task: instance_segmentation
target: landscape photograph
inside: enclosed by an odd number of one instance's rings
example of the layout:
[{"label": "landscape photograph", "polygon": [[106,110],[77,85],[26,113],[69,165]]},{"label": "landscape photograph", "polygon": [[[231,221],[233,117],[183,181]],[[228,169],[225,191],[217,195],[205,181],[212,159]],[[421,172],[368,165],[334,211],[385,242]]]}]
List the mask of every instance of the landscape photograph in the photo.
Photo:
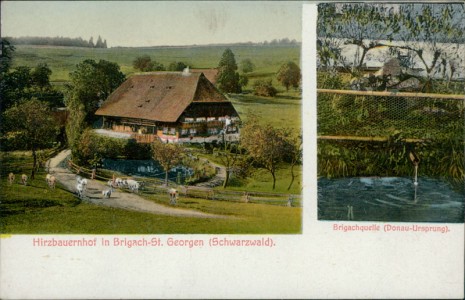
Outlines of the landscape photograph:
[{"label": "landscape photograph", "polygon": [[1,5],[0,124],[0,233],[5,234],[268,234],[302,234],[302,160],[301,3],[278,1],[236,2],[167,1],[2,1]]},{"label": "landscape photograph", "polygon": [[464,223],[465,175],[464,161],[465,139],[465,12],[463,3],[323,3],[318,5],[317,38],[317,119],[318,219],[322,221],[363,221]]}]

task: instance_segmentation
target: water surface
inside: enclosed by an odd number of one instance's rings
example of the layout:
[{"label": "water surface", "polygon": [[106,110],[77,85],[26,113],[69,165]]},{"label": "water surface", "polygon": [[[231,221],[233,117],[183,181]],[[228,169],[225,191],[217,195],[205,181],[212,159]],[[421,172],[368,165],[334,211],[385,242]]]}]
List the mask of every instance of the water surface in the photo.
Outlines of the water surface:
[{"label": "water surface", "polygon": [[453,189],[450,183],[437,179],[419,177],[418,185],[414,185],[412,178],[390,177],[361,177],[359,178],[343,178],[335,179],[319,178],[318,183],[318,219],[324,220],[384,221],[391,222],[441,222],[460,223],[464,222],[464,200],[465,196],[463,190],[459,191]]}]

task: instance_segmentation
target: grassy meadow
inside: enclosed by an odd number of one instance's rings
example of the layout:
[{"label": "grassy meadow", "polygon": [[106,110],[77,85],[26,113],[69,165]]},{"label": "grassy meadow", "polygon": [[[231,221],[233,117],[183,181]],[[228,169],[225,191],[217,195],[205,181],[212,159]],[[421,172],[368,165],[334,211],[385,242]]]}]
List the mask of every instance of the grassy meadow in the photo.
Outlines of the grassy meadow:
[{"label": "grassy meadow", "polygon": [[51,81],[69,81],[69,73],[75,70],[76,65],[86,59],[93,59],[97,61],[101,59],[117,63],[121,68],[122,72],[129,75],[137,71],[132,66],[133,61],[137,56],[149,55],[153,61],[157,61],[167,66],[174,61],[181,61],[193,68],[213,68],[217,66],[223,52],[228,47],[234,52],[237,64],[248,57],[256,65],[256,71],[251,74],[250,79],[252,80],[257,77],[273,75],[283,63],[289,61],[300,62],[300,46],[293,45],[285,46],[259,46],[249,45],[245,46],[239,45],[224,46],[224,45],[169,47],[137,48],[109,48],[105,49],[91,48],[56,47],[17,45],[15,49],[12,67],[23,66],[35,67],[39,63],[47,63],[52,70]]},{"label": "grassy meadow", "polygon": [[[230,216],[230,218],[218,219],[175,217],[159,215],[98,206],[81,201],[73,194],[59,186],[51,192],[46,185],[44,171],[40,171],[29,185],[25,186],[15,183],[10,186],[7,182],[7,174],[12,170],[17,176],[22,173],[30,174],[31,162],[30,154],[26,152],[0,153],[1,175],[0,232],[21,234],[72,233],[87,234],[136,233],[141,234],[168,233],[219,233],[270,234],[296,234],[301,232],[302,220],[302,208],[250,203],[237,203],[180,197],[179,207],[222,215]],[[289,61],[300,64],[300,46],[259,46],[247,45],[134,48],[118,48],[100,49],[61,47],[49,47],[18,45],[13,55],[13,68],[20,66],[34,67],[40,63],[46,63],[52,70],[51,81],[56,88],[61,89],[69,79],[69,73],[75,70],[77,64],[86,59],[105,60],[117,63],[127,77],[136,72],[131,63],[137,56],[148,55],[153,59],[167,66],[174,61],[181,61],[193,68],[213,68],[217,66],[223,52],[228,47],[232,50],[239,66],[242,60],[248,58],[255,64],[255,70],[248,74],[249,81],[242,94],[234,94],[228,95],[244,122],[250,113],[260,115],[262,122],[299,131],[301,127],[301,95],[299,90],[292,89],[288,91],[277,82],[275,75],[281,65]],[[234,190],[271,191],[271,175],[263,170],[258,170],[247,180],[232,179],[228,188]],[[287,190],[290,180],[290,165],[283,164],[278,172],[275,192],[299,194],[301,190],[301,166],[296,166],[294,171],[297,176],[291,190]],[[280,94],[273,98],[254,96],[252,92],[253,82],[258,79],[272,79]],[[146,194],[142,196],[158,203],[165,201],[160,196]]]},{"label": "grassy meadow", "polygon": [[[44,171],[39,172],[34,180],[30,181],[26,187],[18,183],[18,173],[16,175],[16,182],[10,185],[7,181],[7,175],[10,170],[9,165],[14,165],[15,172],[30,173],[30,154],[22,152],[8,154],[9,164],[5,164],[4,155],[2,155],[2,163],[5,167],[1,172],[0,232],[12,234],[151,234],[159,233],[172,234],[194,233],[201,234],[297,234],[301,232],[302,208],[248,203],[239,203],[180,197],[178,206],[184,208],[221,215],[229,217],[222,219],[194,218],[168,216],[104,207],[90,204],[80,200],[72,193],[63,189],[58,183],[56,190],[50,190],[46,184]],[[141,194],[146,198],[157,203],[167,203],[166,196]],[[26,167],[17,167],[21,165]]]}]

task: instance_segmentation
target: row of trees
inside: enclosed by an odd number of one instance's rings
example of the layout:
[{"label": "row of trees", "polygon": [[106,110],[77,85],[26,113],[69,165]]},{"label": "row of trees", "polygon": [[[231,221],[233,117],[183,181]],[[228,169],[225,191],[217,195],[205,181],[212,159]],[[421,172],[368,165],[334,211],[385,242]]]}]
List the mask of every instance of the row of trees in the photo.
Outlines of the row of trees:
[{"label": "row of trees", "polygon": [[13,54],[16,48],[6,39],[1,39],[1,45],[2,51],[1,55],[0,78],[0,92],[1,110],[3,111],[13,106],[22,100],[35,98],[45,102],[51,107],[59,107],[63,106],[63,94],[59,91],[55,90],[50,83],[50,77],[52,72],[48,65],[40,62],[34,69],[26,66],[19,66],[13,69],[11,67]]},{"label": "row of trees", "polygon": [[[54,90],[50,82],[51,71],[46,64],[40,64],[34,69],[22,66],[10,70],[14,48],[8,41],[3,39],[2,46],[0,75],[2,147],[10,149],[24,149],[31,150],[34,160],[31,177],[34,178],[34,173],[37,168],[37,150],[51,147],[59,141],[59,135],[64,134],[53,115],[52,109],[63,106],[63,93]],[[71,81],[66,86],[65,101],[69,114],[66,131],[69,146],[76,153],[78,142],[84,129],[90,126],[95,119],[94,114],[100,102],[106,99],[110,93],[124,81],[125,77],[117,64],[103,60],[96,62],[92,60],[87,60],[77,65],[76,71],[70,74]]]},{"label": "row of trees", "polygon": [[[459,44],[465,41],[464,4],[390,4],[352,3],[344,4],[326,3],[318,5],[318,18],[317,29],[318,35],[317,48],[320,65],[326,69],[333,69],[337,67],[342,67],[354,77],[361,77],[365,61],[373,50],[385,47],[389,48],[391,57],[398,58],[403,68],[411,68],[421,67],[425,73],[425,78],[421,78],[423,83],[422,90],[426,92],[432,91],[433,79],[442,76],[442,80],[451,80],[457,72],[457,68],[463,61],[463,49],[459,50]],[[357,47],[357,53],[354,59],[347,58],[343,51],[345,45],[352,45]],[[394,40],[399,41],[395,43],[386,43]]]},{"label": "row of trees", "polygon": [[[217,83],[218,88],[223,92],[228,93],[240,93],[243,87],[248,84],[248,78],[246,73],[254,72],[255,66],[250,59],[245,59],[241,61],[240,66],[243,73],[242,75],[237,72],[238,68],[234,54],[228,47],[223,53],[218,66]],[[301,70],[294,62],[290,61],[281,66],[276,75],[277,79],[288,91],[290,87],[298,88],[301,80]],[[254,82],[253,86],[255,95],[273,97],[277,94],[277,90],[272,86],[272,80],[265,80],[261,79]]]},{"label": "row of trees", "polygon": [[8,40],[14,45],[28,45],[51,46],[78,47],[97,48],[107,48],[107,41],[98,36],[97,40],[95,44],[92,36],[89,40],[85,40],[80,37],[76,38],[62,37],[9,37]]},{"label": "row of trees", "polygon": [[139,70],[142,72],[159,71],[181,71],[188,67],[187,63],[175,61],[170,63],[167,68],[161,63],[157,61],[152,61],[151,57],[147,55],[143,55],[138,57],[134,59],[133,64],[134,69]]},{"label": "row of trees", "polygon": [[[288,190],[291,188],[296,177],[294,167],[302,162],[302,135],[292,134],[291,130],[275,128],[267,123],[263,125],[257,116],[252,115],[245,124],[241,131],[241,138],[239,143],[232,143],[228,142],[217,144],[214,150],[214,154],[222,163],[226,169],[226,175],[223,185],[225,189],[228,185],[231,173],[243,178],[250,176],[253,168],[262,168],[268,171],[272,177],[272,188],[274,191],[276,184],[276,174],[279,168],[283,166],[283,162],[290,164],[291,174]],[[181,145],[172,143],[166,143],[156,140],[152,145],[152,151],[153,159],[159,162],[165,171],[165,179],[166,185],[168,180],[168,172],[174,167],[182,162],[185,162],[186,153]]]}]

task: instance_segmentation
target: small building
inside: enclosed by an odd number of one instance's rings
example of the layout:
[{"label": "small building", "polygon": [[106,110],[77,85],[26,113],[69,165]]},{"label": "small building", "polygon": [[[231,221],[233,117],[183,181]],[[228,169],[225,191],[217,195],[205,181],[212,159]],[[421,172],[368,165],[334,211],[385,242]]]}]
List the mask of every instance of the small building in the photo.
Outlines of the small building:
[{"label": "small building", "polygon": [[156,72],[133,75],[114,91],[95,113],[103,118],[102,129],[123,133],[128,133],[139,142],[152,142],[157,137],[164,141],[178,142],[209,141],[224,139],[226,134],[227,140],[238,140],[240,118],[232,103],[201,73],[185,72]]}]

